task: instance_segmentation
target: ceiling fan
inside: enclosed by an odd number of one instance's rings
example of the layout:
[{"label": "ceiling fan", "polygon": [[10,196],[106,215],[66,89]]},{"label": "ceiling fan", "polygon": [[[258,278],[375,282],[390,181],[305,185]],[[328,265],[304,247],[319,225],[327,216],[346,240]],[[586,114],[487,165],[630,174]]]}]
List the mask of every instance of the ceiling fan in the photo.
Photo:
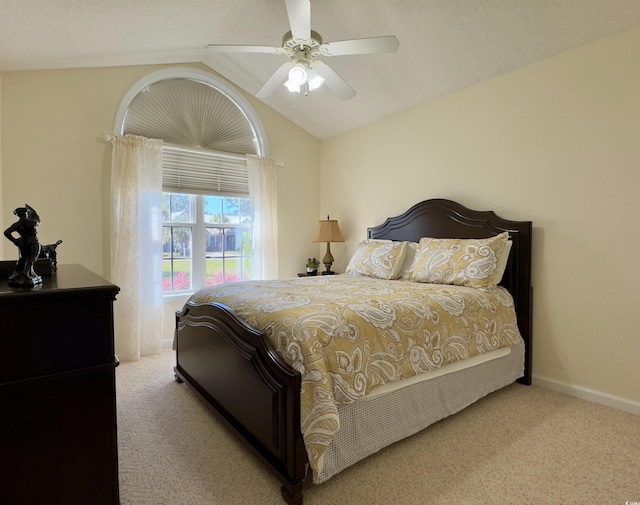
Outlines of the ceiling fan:
[{"label": "ceiling fan", "polygon": [[271,95],[281,83],[287,79],[284,85],[292,92],[302,92],[306,95],[308,91],[314,91],[324,84],[342,100],[348,100],[354,97],[356,93],[333,69],[318,57],[395,52],[399,44],[396,36],[387,36],[349,40],[325,43],[320,35],[311,29],[310,14],[310,0],[285,0],[288,17],[291,30],[284,35],[281,47],[242,45],[211,44],[205,47],[212,52],[225,52],[281,54],[287,55],[291,59],[279,67],[264,84],[256,94],[257,98]]}]

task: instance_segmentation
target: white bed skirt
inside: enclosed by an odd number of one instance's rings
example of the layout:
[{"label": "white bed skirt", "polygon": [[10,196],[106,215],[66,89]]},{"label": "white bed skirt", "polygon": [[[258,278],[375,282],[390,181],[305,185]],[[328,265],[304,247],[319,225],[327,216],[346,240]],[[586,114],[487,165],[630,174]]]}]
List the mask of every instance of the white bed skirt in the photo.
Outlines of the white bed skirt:
[{"label": "white bed skirt", "polygon": [[319,484],[326,481],[341,471],[381,449],[418,432],[430,425],[465,408],[486,395],[510,384],[524,375],[524,346],[522,342],[512,347],[509,354],[489,361],[407,386],[387,394],[349,404],[338,406],[341,426],[324,455],[324,465],[321,474],[312,476],[314,483]]}]

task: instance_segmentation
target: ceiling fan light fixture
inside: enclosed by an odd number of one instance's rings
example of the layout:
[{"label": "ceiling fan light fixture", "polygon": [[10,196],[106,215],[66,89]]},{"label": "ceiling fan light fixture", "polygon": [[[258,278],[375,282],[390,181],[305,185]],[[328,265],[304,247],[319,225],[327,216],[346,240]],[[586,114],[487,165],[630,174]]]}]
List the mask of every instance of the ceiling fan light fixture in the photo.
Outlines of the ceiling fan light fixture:
[{"label": "ceiling fan light fixture", "polygon": [[302,88],[305,88],[305,95],[307,91],[311,92],[321,87],[325,80],[318,72],[303,63],[298,63],[290,69],[287,80],[284,85],[290,92],[300,93]]},{"label": "ceiling fan light fixture", "polygon": [[307,79],[309,91],[313,91],[321,87],[325,80],[324,78],[317,73],[314,69],[310,69],[307,75]]},{"label": "ceiling fan light fixture", "polygon": [[308,77],[307,72],[302,64],[296,64],[288,73],[289,80],[287,81],[298,86],[304,85],[307,81]]},{"label": "ceiling fan light fixture", "polygon": [[289,91],[290,92],[300,93],[300,85],[295,84],[288,80],[284,85]]}]

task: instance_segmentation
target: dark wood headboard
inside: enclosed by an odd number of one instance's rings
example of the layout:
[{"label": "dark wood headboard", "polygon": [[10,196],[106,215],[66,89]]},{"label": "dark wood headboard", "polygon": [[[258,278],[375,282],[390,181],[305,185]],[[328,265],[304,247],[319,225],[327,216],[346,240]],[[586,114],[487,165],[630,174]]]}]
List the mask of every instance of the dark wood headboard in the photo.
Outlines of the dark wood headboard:
[{"label": "dark wood headboard", "polygon": [[532,221],[512,221],[501,218],[492,211],[477,211],[469,209],[454,201],[443,199],[430,199],[417,204],[399,216],[389,218],[382,224],[368,229],[368,238],[418,242],[421,237],[446,238],[487,238],[507,231],[512,242],[509,259],[501,285],[513,295],[519,330],[525,342],[525,375],[518,381],[524,384],[531,385],[532,345],[532,297],[531,274]]}]

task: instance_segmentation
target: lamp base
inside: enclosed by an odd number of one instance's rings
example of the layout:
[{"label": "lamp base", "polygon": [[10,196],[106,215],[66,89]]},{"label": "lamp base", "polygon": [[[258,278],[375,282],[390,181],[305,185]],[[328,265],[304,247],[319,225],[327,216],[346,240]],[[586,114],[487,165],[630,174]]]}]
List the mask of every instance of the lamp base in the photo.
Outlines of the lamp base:
[{"label": "lamp base", "polygon": [[326,253],[322,261],[325,266],[325,271],[322,272],[322,275],[330,275],[335,273],[331,271],[331,267],[334,260],[330,250],[330,244],[331,243],[327,242]]}]

